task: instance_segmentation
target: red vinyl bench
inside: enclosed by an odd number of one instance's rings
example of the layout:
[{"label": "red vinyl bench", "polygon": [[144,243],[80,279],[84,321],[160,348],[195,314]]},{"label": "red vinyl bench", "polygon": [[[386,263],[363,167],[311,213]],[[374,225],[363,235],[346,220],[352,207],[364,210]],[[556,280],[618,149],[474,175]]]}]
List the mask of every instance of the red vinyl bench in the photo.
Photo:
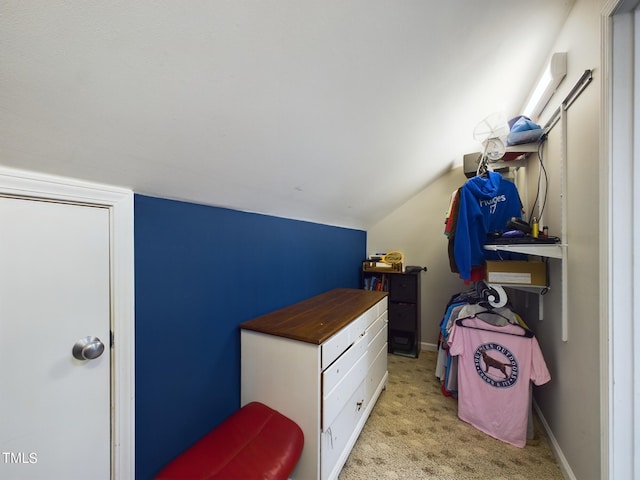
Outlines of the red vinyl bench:
[{"label": "red vinyl bench", "polygon": [[167,465],[156,478],[156,480],[228,480],[237,479],[286,480],[292,472],[300,457],[304,442],[302,430],[295,422],[273,409],[259,402],[252,402],[241,408]]}]

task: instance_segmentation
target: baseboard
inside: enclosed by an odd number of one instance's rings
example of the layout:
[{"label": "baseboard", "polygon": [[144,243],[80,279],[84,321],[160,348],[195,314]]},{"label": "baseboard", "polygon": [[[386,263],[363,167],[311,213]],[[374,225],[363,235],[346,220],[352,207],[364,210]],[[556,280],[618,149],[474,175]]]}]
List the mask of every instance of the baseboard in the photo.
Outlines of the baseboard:
[{"label": "baseboard", "polygon": [[550,427],[536,402],[533,399],[533,406],[548,437],[554,454],[558,462],[565,479],[570,480],[577,480],[553,433],[550,428]]},{"label": "baseboard", "polygon": [[437,344],[433,344],[429,343],[421,342],[421,351],[437,351],[438,349]]}]

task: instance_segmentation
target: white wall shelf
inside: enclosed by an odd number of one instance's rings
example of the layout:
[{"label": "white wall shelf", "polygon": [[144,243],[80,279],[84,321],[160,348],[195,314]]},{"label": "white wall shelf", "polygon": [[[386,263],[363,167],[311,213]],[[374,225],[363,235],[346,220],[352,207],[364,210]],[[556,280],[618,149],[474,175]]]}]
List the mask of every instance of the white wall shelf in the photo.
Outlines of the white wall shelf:
[{"label": "white wall shelf", "polygon": [[501,251],[546,257],[550,258],[563,259],[567,246],[566,244],[485,244],[483,249],[493,251]]},{"label": "white wall shelf", "polygon": [[[568,341],[568,322],[567,287],[567,252],[568,246],[566,242],[566,200],[564,192],[566,192],[566,153],[563,149],[561,156],[561,185],[560,190],[562,218],[561,223],[561,237],[562,243],[554,244],[485,244],[483,249],[497,252],[501,251],[550,258],[559,259],[562,264],[561,291],[562,301],[562,341]],[[489,164],[493,170],[506,167],[516,170],[521,167],[526,167],[531,154],[538,154],[539,144],[535,142],[533,143],[510,146],[506,148],[505,156],[499,161]],[[543,305],[542,296],[549,290],[549,286],[536,286],[512,284],[498,284],[502,287],[514,289],[537,294],[539,299],[539,320],[543,319]],[[562,125],[563,145],[565,145],[566,126]],[[565,121],[564,110],[561,110],[561,119]]]},{"label": "white wall shelf", "polygon": [[[562,120],[562,148],[560,161],[561,165],[560,191],[561,207],[561,244],[485,244],[484,249],[492,251],[500,251],[559,259],[562,265],[561,281],[562,313],[561,321],[562,325],[562,341],[568,341],[568,332],[567,275],[567,254],[568,246],[566,242],[566,198],[565,193],[567,189],[566,180],[566,124],[565,108],[560,108],[560,120]],[[535,143],[525,144],[507,147],[505,155],[501,161],[491,164],[494,169],[504,166],[508,166],[516,168],[526,166],[532,153],[538,154],[539,144]],[[543,316],[542,297],[550,287],[534,287],[527,285],[502,284],[506,288],[511,288],[535,293],[539,295],[540,321]]]}]

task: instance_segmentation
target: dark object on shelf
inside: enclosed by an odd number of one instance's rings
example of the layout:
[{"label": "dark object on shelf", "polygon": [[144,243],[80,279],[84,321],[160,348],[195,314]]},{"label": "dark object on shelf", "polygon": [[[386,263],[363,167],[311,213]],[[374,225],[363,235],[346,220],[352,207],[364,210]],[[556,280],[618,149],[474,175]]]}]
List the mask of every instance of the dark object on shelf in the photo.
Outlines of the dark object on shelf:
[{"label": "dark object on shelf", "polygon": [[422,271],[427,271],[427,267],[415,266],[406,266],[405,269],[405,273],[418,273]]},{"label": "dark object on shelf", "polygon": [[512,217],[507,224],[507,228],[510,230],[518,230],[523,232],[527,234],[531,233],[531,226],[525,221],[516,217]]},{"label": "dark object on shelf", "polygon": [[518,244],[556,244],[560,242],[560,239],[557,237],[534,237],[527,235],[515,237],[500,237],[490,240],[487,244],[501,245]]}]

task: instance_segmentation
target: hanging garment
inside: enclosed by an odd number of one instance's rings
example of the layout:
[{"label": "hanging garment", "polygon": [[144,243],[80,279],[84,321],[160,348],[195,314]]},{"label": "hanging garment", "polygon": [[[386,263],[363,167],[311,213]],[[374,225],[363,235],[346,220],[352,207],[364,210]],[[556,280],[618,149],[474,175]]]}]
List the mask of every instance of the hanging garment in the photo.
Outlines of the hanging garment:
[{"label": "hanging garment", "polygon": [[449,205],[445,218],[445,228],[444,232],[446,237],[453,237],[455,232],[455,226],[457,221],[458,209],[459,189],[457,189],[452,193]]},{"label": "hanging garment", "polygon": [[487,434],[497,439],[521,448],[526,445],[531,383],[541,385],[548,382],[551,378],[538,343],[535,336],[524,336],[526,330],[519,326],[511,325],[500,327],[489,324],[475,317],[457,320],[448,339],[450,355],[458,357],[458,414],[459,418]]},{"label": "hanging garment", "polygon": [[488,323],[498,326],[505,326],[508,324],[519,324],[523,327],[528,328],[520,316],[507,307],[487,308],[486,304],[467,304],[464,308],[459,311],[456,319],[461,318],[475,316]]},{"label": "hanging garment", "polygon": [[455,230],[454,243],[454,260],[462,279],[471,281],[471,272],[473,267],[479,267],[483,265],[485,259],[493,258],[491,254],[483,249],[483,245],[488,242],[488,234],[495,232],[504,232],[508,221],[513,217],[522,218],[522,204],[516,187],[514,183],[503,178],[500,174],[490,171],[484,176],[478,176],[470,178],[460,189],[458,203],[458,217]]},{"label": "hanging garment", "polygon": [[443,383],[443,393],[457,394],[457,368],[458,358],[449,354],[448,340],[456,321],[474,316],[486,323],[501,327],[510,324],[519,325],[528,331],[528,327],[519,315],[507,307],[490,308],[484,303],[473,303],[457,302],[453,300],[449,303],[440,325],[440,339],[438,345],[438,355],[436,365],[436,375]]}]

